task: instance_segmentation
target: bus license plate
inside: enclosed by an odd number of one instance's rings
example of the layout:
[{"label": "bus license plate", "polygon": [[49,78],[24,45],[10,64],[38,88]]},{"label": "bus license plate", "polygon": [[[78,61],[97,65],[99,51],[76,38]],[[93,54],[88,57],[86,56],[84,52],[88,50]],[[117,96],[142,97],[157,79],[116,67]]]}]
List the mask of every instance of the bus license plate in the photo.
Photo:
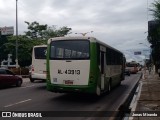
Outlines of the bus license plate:
[{"label": "bus license plate", "polygon": [[64,84],[69,85],[73,85],[73,80],[64,80]]}]

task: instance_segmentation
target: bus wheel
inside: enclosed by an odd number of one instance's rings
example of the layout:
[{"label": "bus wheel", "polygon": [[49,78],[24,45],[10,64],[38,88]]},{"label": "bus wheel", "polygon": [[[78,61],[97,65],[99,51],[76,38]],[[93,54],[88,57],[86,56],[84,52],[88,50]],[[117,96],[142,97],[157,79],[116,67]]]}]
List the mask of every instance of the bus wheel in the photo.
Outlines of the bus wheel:
[{"label": "bus wheel", "polygon": [[111,90],[111,82],[109,80],[108,88],[108,92],[112,91]]},{"label": "bus wheel", "polygon": [[118,85],[119,87],[121,84],[121,80]]},{"label": "bus wheel", "polygon": [[30,82],[34,82],[34,79],[30,78]]},{"label": "bus wheel", "polygon": [[96,93],[97,96],[100,96],[101,95],[101,91],[99,86],[97,86]]},{"label": "bus wheel", "polygon": [[16,84],[17,87],[20,87],[22,83],[22,80],[18,80]]}]

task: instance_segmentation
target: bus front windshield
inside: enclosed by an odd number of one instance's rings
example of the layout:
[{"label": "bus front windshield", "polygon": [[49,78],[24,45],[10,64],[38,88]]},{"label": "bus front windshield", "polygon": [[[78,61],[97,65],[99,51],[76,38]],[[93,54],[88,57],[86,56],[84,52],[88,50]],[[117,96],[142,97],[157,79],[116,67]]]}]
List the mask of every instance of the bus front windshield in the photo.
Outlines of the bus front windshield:
[{"label": "bus front windshield", "polygon": [[58,41],[52,41],[51,44],[50,58],[52,59],[59,60],[57,59],[62,60],[66,60],[68,59],[77,60],[81,59],[79,60],[84,60],[89,59],[90,55],[89,54],[89,49],[90,45],[88,44],[91,43],[87,40],[62,40]]}]

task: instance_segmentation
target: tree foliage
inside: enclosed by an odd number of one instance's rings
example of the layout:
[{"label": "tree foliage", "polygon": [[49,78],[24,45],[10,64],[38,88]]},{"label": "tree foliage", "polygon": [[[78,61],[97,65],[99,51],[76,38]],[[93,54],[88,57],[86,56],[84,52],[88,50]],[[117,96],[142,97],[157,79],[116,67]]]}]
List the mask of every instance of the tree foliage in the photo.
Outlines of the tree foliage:
[{"label": "tree foliage", "polygon": [[2,36],[0,33],[0,62],[5,59],[7,59],[8,52],[7,52],[3,50],[7,47],[5,47],[5,43],[9,42],[8,41],[7,36]]},{"label": "tree foliage", "polygon": [[70,34],[71,28],[69,28],[66,26],[60,27],[62,28],[57,29],[56,26],[48,26],[47,24],[43,25],[41,25],[37,22],[35,21],[31,23],[30,23],[26,21],[24,22],[28,25],[27,29],[28,27],[28,31],[25,32],[26,36],[30,38],[37,38],[35,39],[39,38],[45,40],[47,40],[52,37],[58,37],[67,35],[69,32]]},{"label": "tree foliage", "polygon": [[58,29],[56,29],[56,26],[50,26],[52,27],[48,27],[47,30],[44,31],[44,38],[42,39],[47,39],[55,37],[61,37],[66,35],[70,33],[71,30],[72,29],[65,26],[62,27]]},{"label": "tree foliage", "polygon": [[158,1],[154,1],[154,3],[152,3],[153,9],[150,9],[151,13],[152,11],[152,15],[154,18],[154,20],[156,20],[160,21],[160,0],[156,0]]},{"label": "tree foliage", "polygon": [[54,26],[49,27],[47,24],[43,25],[42,25],[35,21],[30,23],[30,22],[25,21],[25,22],[28,26],[28,31],[25,31],[25,35],[18,35],[18,40],[17,37],[13,35],[14,36],[1,36],[0,34],[0,53],[1,51],[0,60],[1,62],[3,59],[7,59],[8,54],[12,54],[12,61],[15,62],[16,54],[15,56],[16,46],[16,39],[18,42],[18,64],[22,67],[28,66],[31,65],[32,54],[32,50],[33,46],[38,45],[47,44],[47,40],[52,37],[58,37],[67,35],[71,30],[72,29],[65,26],[58,29]]},{"label": "tree foliage", "polygon": [[[18,64],[22,67],[29,66],[31,63],[32,54],[32,50],[33,46],[38,45],[45,44],[48,42],[45,40],[39,40],[33,39],[31,40],[25,36],[18,36]],[[12,58],[14,62],[15,60],[15,50],[16,36],[12,36],[8,37],[8,43],[5,44],[6,49],[3,49],[8,52],[8,53],[13,55],[14,56]]]},{"label": "tree foliage", "polygon": [[152,53],[152,55],[153,61],[156,66],[156,71],[157,69],[160,65],[160,55],[159,57],[160,53],[160,0],[157,0],[156,2],[155,0],[153,4],[152,2],[153,8],[149,10],[151,11],[154,18],[154,20],[150,21],[149,20],[148,33],[148,42],[151,43]]},{"label": "tree foliage", "polygon": [[41,25],[37,22],[35,21],[31,23],[30,23],[26,21],[24,22],[28,25],[27,29],[28,27],[28,31],[24,33],[27,35],[25,36],[29,36],[28,37],[33,39],[34,38],[42,38],[43,40],[43,32],[48,29],[47,28],[48,25],[47,24],[43,25]]}]

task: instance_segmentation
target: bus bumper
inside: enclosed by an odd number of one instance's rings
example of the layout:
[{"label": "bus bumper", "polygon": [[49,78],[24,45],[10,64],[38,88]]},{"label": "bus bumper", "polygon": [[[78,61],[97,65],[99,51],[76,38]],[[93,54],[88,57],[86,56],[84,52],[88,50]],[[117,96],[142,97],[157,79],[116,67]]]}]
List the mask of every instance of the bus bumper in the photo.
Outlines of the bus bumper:
[{"label": "bus bumper", "polygon": [[67,93],[87,93],[94,94],[96,91],[96,87],[92,85],[93,86],[68,86],[58,85],[54,85],[50,83],[47,83],[47,90],[52,92]]},{"label": "bus bumper", "polygon": [[33,73],[31,73],[30,78],[35,79],[46,80],[46,74]]}]

